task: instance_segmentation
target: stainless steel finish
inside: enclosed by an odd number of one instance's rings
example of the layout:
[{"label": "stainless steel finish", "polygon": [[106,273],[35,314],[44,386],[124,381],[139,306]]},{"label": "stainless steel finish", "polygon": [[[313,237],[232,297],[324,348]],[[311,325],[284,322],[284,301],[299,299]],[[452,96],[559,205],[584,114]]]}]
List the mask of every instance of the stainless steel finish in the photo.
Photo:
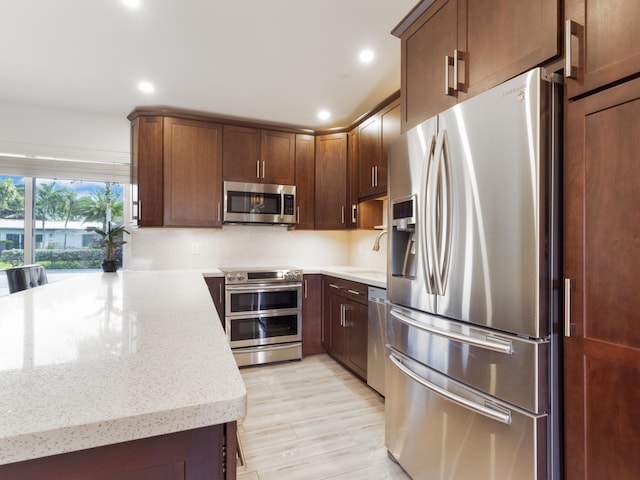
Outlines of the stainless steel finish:
[{"label": "stainless steel finish", "polygon": [[219,201],[217,204],[217,221],[221,222],[220,221],[222,220],[221,215],[221,204]]},{"label": "stainless steel finish", "polygon": [[256,162],[256,178],[260,179],[260,162],[258,159]]},{"label": "stainless steel finish", "polygon": [[393,365],[406,375],[426,388],[435,392],[448,400],[452,401],[472,411],[485,416],[493,420],[499,421],[507,425],[512,423],[511,413],[508,409],[506,412],[499,410],[497,406],[489,401],[485,401],[484,404],[477,403],[464,397],[452,394],[447,390],[436,385],[424,379],[417,374],[398,360],[396,355],[391,353],[389,358]]},{"label": "stainless steel finish", "polygon": [[397,350],[423,364],[431,367],[448,376],[505,401],[535,413],[542,413],[549,410],[548,391],[548,357],[550,345],[548,339],[533,340],[449,320],[430,314],[393,306],[387,320],[387,343]]},{"label": "stainless steel finish", "polygon": [[341,223],[344,224],[345,222],[345,208],[344,204],[341,208]]},{"label": "stainless steel finish", "polygon": [[572,280],[566,277],[564,280],[564,337],[571,337],[571,292]]},{"label": "stainless steel finish", "polygon": [[305,279],[303,283],[304,285],[304,297],[305,299],[308,298],[308,280]]},{"label": "stainless steel finish", "polygon": [[296,208],[296,223],[299,224],[300,222],[300,208],[298,205]]},{"label": "stainless steel finish", "polygon": [[387,359],[386,346],[387,316],[391,305],[387,302],[385,289],[374,287],[368,287],[368,326],[367,359],[367,384],[383,396],[385,395],[385,372]]},{"label": "stainless steel finish", "polygon": [[[386,385],[388,391],[385,401],[385,441],[390,455],[396,459],[414,480],[449,479],[463,480],[490,479],[547,480],[547,473],[545,468],[547,425],[547,415],[535,415],[470,388],[392,350],[395,362],[388,361]],[[502,418],[493,419],[462,406],[442,395],[443,391],[479,407],[488,408],[488,412]],[[440,389],[437,393],[395,367],[394,363],[399,363],[430,385],[434,385]],[[510,424],[503,422],[505,416],[511,416]]]},{"label": "stainless steel finish", "polygon": [[[243,366],[276,361],[301,359],[302,320],[303,272],[300,268],[282,266],[284,267],[252,268],[220,268],[225,278],[225,332],[239,366]],[[281,328],[276,321],[280,317],[288,317],[286,325],[295,318],[295,328],[275,332],[269,328]],[[235,308],[231,296],[247,293],[256,297],[250,297],[250,304],[240,298]],[[286,292],[284,299],[296,299],[295,305],[287,307],[278,296],[278,292]],[[238,330],[233,329],[234,322],[249,322],[257,330],[253,331],[241,324],[237,324]],[[276,294],[275,301],[265,298],[263,303],[263,295],[272,296]],[[239,335],[232,337],[234,331]],[[292,292],[296,292],[295,297],[291,296]]]},{"label": "stainless steel finish", "polygon": [[236,348],[232,350],[235,359],[238,366],[247,366],[274,362],[294,360],[298,360],[302,358],[302,346],[301,342],[289,343],[259,347]]},{"label": "stainless steel finish", "polygon": [[330,283],[329,286],[332,288],[339,289],[339,290],[343,288],[338,285]]},{"label": "stainless steel finish", "polygon": [[[390,311],[391,315],[401,322],[412,327],[447,338],[447,339],[490,350],[509,355],[513,354],[513,345],[511,340],[505,340],[490,334],[482,334],[475,338],[470,334],[470,330],[466,327],[464,333],[458,333],[451,328],[444,330],[434,327],[432,323],[425,321],[421,323],[407,315],[397,308]],[[437,321],[437,317],[430,317],[432,318]]]},{"label": "stainless steel finish", "polygon": [[296,267],[282,266],[280,267],[248,268],[230,267],[219,267],[220,271],[224,274],[226,284],[264,284],[275,283],[282,284],[282,282],[301,282],[303,279],[303,270]]},{"label": "stainless steel finish", "polygon": [[[223,221],[226,223],[258,223],[288,225],[296,223],[296,185],[281,185],[261,183],[234,182],[226,181],[223,184]],[[275,195],[280,195],[280,212],[272,214],[261,212],[258,206],[251,211],[240,213],[230,211],[229,199],[228,195],[231,191],[248,193],[259,197],[264,194]],[[293,196],[293,205],[289,214],[285,212],[285,196]],[[257,164],[259,169],[259,160]]]},{"label": "stainless steel finish", "polygon": [[341,303],[340,308],[340,323],[341,327],[346,327],[346,305]]},{"label": "stainless steel finish", "polygon": [[262,161],[262,177],[264,180],[266,173],[266,161]]},{"label": "stainless steel finish", "polygon": [[572,37],[578,35],[579,24],[570,19],[566,19],[565,22],[565,78],[577,79],[578,67],[573,65],[572,46]]},{"label": "stainless steel finish", "polygon": [[427,262],[425,230],[422,225],[427,222],[424,213],[426,184],[435,151],[438,120],[435,116],[416,127],[389,145],[389,206],[388,210],[389,242],[387,294],[390,301],[397,304],[411,306],[416,309],[428,312],[435,312],[435,290],[433,286],[433,279]]},{"label": "stainless steel finish", "polygon": [[374,168],[372,165],[371,170],[371,186],[374,187],[375,185],[375,177]]},{"label": "stainless steel finish", "polygon": [[[408,131],[389,146],[389,243],[387,293],[393,307],[387,318],[387,346],[395,361],[386,361],[386,444],[389,451],[414,479],[453,478],[460,480],[487,478],[554,480],[561,478],[561,360],[558,337],[562,327],[560,322],[559,203],[561,87],[558,77],[538,68],[460,103]],[[465,52],[454,51],[453,58],[446,56],[446,92],[452,95],[465,87],[458,77]],[[450,67],[454,67],[454,86],[449,83]]]},{"label": "stainless steel finish", "polygon": [[380,245],[380,241],[383,235],[387,234],[388,232],[388,230],[387,229],[383,229],[377,236],[372,247],[372,250],[375,251],[379,251]]},{"label": "stainless steel finish", "polygon": [[352,205],[352,216],[351,220],[354,225],[357,221],[357,205],[353,204],[355,205]]},{"label": "stainless steel finish", "polygon": [[217,301],[221,304],[223,304],[223,286],[221,282],[219,285],[219,301]]},{"label": "stainless steel finish", "polygon": [[377,187],[378,185],[378,166],[375,166],[374,169],[374,185],[372,186]]},{"label": "stainless steel finish", "polygon": [[360,292],[355,290],[349,289],[347,291],[352,294],[356,295],[360,295]]}]

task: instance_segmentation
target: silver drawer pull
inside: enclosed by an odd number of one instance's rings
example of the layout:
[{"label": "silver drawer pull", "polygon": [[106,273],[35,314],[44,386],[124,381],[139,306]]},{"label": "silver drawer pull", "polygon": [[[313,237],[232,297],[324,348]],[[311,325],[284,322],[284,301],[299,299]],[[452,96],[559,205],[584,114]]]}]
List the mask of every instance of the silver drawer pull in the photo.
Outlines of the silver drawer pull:
[{"label": "silver drawer pull", "polygon": [[424,387],[449,400],[463,407],[494,420],[498,421],[507,425],[511,425],[512,421],[511,412],[489,402],[485,402],[485,405],[482,405],[453,393],[426,380],[403,364],[392,354],[388,356],[393,365],[397,368],[404,374]]},{"label": "silver drawer pull", "polygon": [[453,332],[446,331],[438,329],[429,325],[423,324],[395,310],[391,310],[390,315],[403,323],[426,332],[447,338],[451,340],[485,349],[490,350],[509,355],[513,354],[513,349],[512,342],[490,335],[486,335],[484,340]]}]

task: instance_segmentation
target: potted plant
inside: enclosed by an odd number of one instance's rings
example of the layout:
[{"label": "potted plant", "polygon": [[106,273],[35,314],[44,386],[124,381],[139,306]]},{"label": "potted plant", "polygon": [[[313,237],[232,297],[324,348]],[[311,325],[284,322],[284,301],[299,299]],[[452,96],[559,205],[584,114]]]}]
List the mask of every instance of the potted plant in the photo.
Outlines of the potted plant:
[{"label": "potted plant", "polygon": [[111,222],[108,222],[108,227],[106,231],[104,231],[96,227],[91,226],[84,229],[87,231],[93,232],[100,237],[101,240],[96,245],[104,249],[105,259],[102,263],[103,272],[116,272],[119,266],[119,261],[115,256],[115,249],[127,243],[127,242],[121,239],[124,233],[130,234],[123,225],[112,228]]}]

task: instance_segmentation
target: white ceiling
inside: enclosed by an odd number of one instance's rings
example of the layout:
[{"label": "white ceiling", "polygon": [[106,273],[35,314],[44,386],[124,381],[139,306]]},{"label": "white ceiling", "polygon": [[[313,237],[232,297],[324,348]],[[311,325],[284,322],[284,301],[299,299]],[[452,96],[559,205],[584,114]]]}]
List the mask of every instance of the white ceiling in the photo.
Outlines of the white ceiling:
[{"label": "white ceiling", "polygon": [[[200,111],[219,115],[319,129],[346,125],[400,88],[400,41],[389,33],[415,5],[418,0],[143,0],[137,9],[129,9],[119,0],[1,0],[0,5],[0,101],[29,104],[116,115],[125,117],[137,106],[166,106]],[[366,47],[376,50],[376,59],[370,64],[361,64],[358,59],[359,50]],[[135,87],[141,80],[153,82],[156,92],[146,96]],[[332,112],[331,119],[323,121],[316,117],[322,107]]]}]

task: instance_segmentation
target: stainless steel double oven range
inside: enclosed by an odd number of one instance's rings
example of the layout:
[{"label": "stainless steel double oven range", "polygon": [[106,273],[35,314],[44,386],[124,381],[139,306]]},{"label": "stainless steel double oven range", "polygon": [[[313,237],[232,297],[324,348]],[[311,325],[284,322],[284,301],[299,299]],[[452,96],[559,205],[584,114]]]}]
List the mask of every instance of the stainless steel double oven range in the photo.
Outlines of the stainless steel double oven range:
[{"label": "stainless steel double oven range", "polygon": [[290,267],[264,268],[248,268],[221,268],[225,278],[225,330],[238,366],[245,366],[280,361],[301,359],[302,353],[302,286],[303,274],[301,269]]}]

